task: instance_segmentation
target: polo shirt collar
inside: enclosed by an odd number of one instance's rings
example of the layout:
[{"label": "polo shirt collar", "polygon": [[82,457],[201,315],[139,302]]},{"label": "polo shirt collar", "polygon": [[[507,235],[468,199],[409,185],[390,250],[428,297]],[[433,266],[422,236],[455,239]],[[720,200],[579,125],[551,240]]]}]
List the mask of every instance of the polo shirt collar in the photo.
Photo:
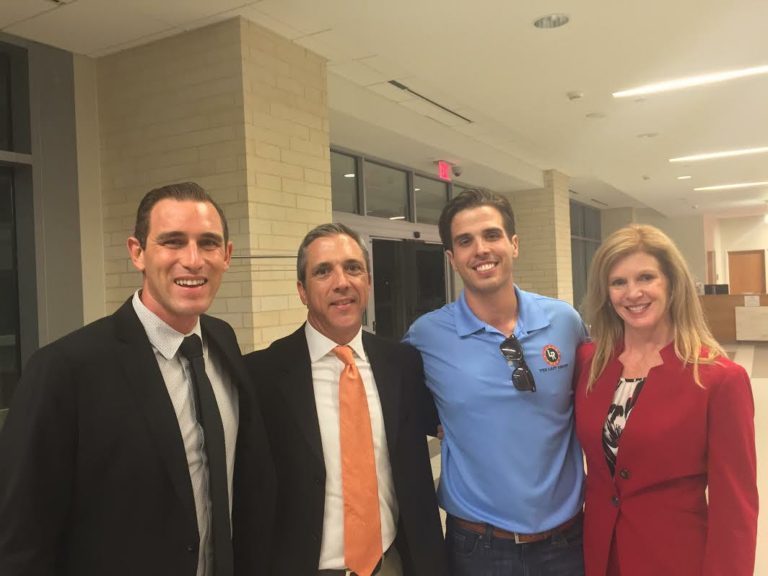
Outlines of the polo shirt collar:
[{"label": "polo shirt collar", "polygon": [[[550,324],[547,312],[542,308],[532,294],[521,290],[518,286],[514,285],[518,306],[518,318],[515,330],[515,334],[523,334],[545,328]],[[475,315],[467,304],[464,289],[457,302],[457,309],[455,321],[456,330],[459,337],[464,337],[482,331],[499,333],[497,329],[482,321]]]}]

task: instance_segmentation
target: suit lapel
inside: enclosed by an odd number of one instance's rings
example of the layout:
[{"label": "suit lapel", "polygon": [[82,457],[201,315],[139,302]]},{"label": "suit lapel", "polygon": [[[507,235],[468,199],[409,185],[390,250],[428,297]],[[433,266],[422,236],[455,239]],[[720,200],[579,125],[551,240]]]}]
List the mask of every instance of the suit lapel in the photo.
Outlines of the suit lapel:
[{"label": "suit lapel", "polygon": [[285,339],[285,346],[279,354],[280,368],[278,387],[285,401],[292,411],[297,425],[307,441],[312,452],[324,466],[324,459],[314,392],[311,364],[304,328],[303,326]]},{"label": "suit lapel", "polygon": [[160,459],[164,464],[173,485],[190,516],[190,521],[197,526],[194,498],[185,451],[177,418],[164,381],[150,343],[129,299],[114,315],[117,329],[116,333],[123,349],[119,355],[120,361],[127,377],[127,382],[136,399],[137,403],[157,446]]},{"label": "suit lapel", "polygon": [[363,343],[374,377],[378,391],[382,409],[388,446],[391,455],[397,443],[399,406],[402,383],[399,365],[392,353],[394,347],[374,336],[363,331]]}]

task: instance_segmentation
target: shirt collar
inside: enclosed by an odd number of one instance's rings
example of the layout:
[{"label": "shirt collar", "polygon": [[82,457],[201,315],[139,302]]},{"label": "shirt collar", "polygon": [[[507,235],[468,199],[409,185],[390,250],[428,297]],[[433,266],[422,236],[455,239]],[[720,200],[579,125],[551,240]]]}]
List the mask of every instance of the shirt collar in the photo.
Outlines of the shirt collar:
[{"label": "shirt collar", "polygon": [[[541,329],[549,325],[549,319],[547,314],[531,294],[514,285],[518,309],[518,317],[514,332],[518,335]],[[457,302],[457,309],[455,325],[458,336],[463,337],[482,331],[498,333],[497,329],[479,319],[467,304],[464,290],[463,289]]]},{"label": "shirt collar", "polygon": [[[313,363],[319,360],[332,352],[333,348],[339,345],[313,327],[308,320],[305,324],[305,333],[311,361]],[[356,356],[361,359],[367,359],[362,341],[362,328],[360,328],[357,333],[347,345],[351,347]]]},{"label": "shirt collar", "polygon": [[182,342],[186,336],[193,334],[198,335],[202,339],[202,335],[199,317],[192,331],[188,334],[183,334],[175,330],[161,319],[144,305],[140,298],[140,294],[141,290],[137,290],[134,294],[132,301],[134,310],[143,326],[150,342],[154,347],[164,357],[169,360],[175,356]]}]

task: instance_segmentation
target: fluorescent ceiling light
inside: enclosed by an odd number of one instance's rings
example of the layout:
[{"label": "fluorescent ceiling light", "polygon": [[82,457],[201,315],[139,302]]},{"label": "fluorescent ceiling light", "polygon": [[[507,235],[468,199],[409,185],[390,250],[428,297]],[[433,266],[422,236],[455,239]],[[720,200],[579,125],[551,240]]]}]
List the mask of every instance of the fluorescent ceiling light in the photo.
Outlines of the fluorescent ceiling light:
[{"label": "fluorescent ceiling light", "polygon": [[637,96],[681,89],[726,81],[746,77],[764,74],[768,74],[768,65],[749,68],[694,76],[660,82],[612,93],[613,97],[618,98]]},{"label": "fluorescent ceiling light", "polygon": [[761,182],[741,183],[734,184],[720,185],[694,188],[694,191],[705,191],[726,190],[748,188],[766,186],[768,186],[768,181]]},{"label": "fluorescent ceiling light", "polygon": [[348,173],[343,175],[345,176],[343,177],[348,178],[354,178],[356,175],[353,173]]},{"label": "fluorescent ceiling light", "polygon": [[388,219],[393,220],[404,220],[405,218],[405,216],[395,216]]},{"label": "fluorescent ceiling light", "polygon": [[677,179],[680,180],[684,180],[691,179],[691,176],[689,175],[686,175],[682,176],[678,176]]},{"label": "fluorescent ceiling light", "polygon": [[685,162],[706,160],[713,159],[732,157],[755,154],[764,153],[768,152],[768,147],[759,147],[757,148],[752,148],[717,152],[700,154],[674,158],[669,159],[669,162]]}]

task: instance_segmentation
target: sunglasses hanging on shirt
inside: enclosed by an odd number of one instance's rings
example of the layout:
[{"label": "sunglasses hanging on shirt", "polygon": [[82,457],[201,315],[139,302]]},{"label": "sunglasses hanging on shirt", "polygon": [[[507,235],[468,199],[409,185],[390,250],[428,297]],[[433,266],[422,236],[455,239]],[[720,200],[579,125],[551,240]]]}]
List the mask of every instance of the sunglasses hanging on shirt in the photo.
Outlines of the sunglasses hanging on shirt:
[{"label": "sunglasses hanging on shirt", "polygon": [[536,388],[533,375],[525,361],[522,349],[519,341],[513,334],[501,343],[500,348],[502,354],[513,371],[511,377],[514,387],[518,390],[524,392],[528,391],[535,392]]}]

